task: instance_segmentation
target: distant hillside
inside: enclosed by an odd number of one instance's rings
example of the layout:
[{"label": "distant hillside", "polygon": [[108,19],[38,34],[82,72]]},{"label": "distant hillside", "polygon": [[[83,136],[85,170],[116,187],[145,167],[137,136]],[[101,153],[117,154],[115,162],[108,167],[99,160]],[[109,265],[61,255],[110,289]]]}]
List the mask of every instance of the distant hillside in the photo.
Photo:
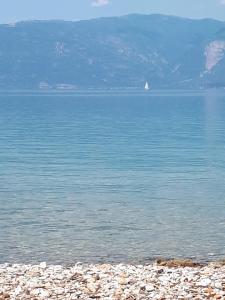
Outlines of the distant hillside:
[{"label": "distant hillside", "polygon": [[162,15],[131,15],[122,17],[105,18],[76,22],[52,21],[40,21],[24,22],[8,25],[0,25],[0,89],[19,89],[56,88],[60,89],[81,88],[139,87],[143,86],[147,79],[153,88],[190,88],[225,87],[225,23],[209,19],[199,20],[194,20]]}]

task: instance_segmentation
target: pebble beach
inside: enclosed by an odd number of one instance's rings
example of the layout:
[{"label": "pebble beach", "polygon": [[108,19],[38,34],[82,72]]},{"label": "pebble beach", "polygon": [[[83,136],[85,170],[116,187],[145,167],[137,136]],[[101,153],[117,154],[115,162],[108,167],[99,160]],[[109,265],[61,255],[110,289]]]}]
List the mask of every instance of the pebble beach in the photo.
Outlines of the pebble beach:
[{"label": "pebble beach", "polygon": [[134,300],[149,299],[155,300],[178,299],[182,300],[191,299],[225,299],[225,266],[221,263],[211,263],[207,265],[202,265],[189,262],[181,262],[171,261],[165,262],[159,261],[149,264],[143,265],[119,264],[115,265],[111,264],[86,264],[78,263],[72,266],[49,265],[44,262],[37,265],[5,264],[0,265],[0,300],[7,299],[21,300],[30,299],[34,300],[49,299],[59,299],[63,300],[70,299],[79,299],[83,300],[96,299]]}]

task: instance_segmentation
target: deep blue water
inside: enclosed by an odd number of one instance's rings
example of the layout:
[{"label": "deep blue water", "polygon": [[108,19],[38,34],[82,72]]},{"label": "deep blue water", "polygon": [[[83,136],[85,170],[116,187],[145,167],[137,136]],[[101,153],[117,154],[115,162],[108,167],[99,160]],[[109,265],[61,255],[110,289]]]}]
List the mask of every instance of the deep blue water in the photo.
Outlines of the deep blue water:
[{"label": "deep blue water", "polygon": [[211,92],[182,94],[183,93],[109,94],[111,93],[64,95],[0,94],[0,262],[34,262],[46,260],[53,263],[72,263],[78,261],[137,261],[160,256],[169,257],[194,257],[198,259],[215,259],[225,256],[225,95]]}]

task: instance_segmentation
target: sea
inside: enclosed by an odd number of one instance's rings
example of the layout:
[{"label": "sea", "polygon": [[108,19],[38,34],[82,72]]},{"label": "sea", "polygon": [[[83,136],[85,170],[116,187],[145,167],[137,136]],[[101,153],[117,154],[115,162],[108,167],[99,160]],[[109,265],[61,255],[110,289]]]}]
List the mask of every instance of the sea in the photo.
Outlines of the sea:
[{"label": "sea", "polygon": [[44,261],[54,264],[72,264],[77,262],[92,263],[107,262],[116,263],[123,262],[142,263],[157,258],[191,258],[201,261],[207,261],[225,258],[225,91],[210,90],[206,91],[119,91],[42,92],[28,91],[8,91],[0,92],[0,263],[34,263]]}]

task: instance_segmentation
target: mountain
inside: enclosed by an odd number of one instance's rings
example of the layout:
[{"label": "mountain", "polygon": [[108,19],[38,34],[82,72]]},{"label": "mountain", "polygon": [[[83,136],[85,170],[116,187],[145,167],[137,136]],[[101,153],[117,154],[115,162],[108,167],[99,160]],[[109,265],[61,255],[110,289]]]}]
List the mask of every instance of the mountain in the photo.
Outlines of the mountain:
[{"label": "mountain", "polygon": [[129,15],[121,17],[103,18],[77,22],[57,21],[37,21],[21,22],[13,24],[0,25],[0,89],[39,89],[56,88],[60,89],[81,88],[90,88],[143,87],[147,79],[153,88],[202,88],[225,87],[225,23],[210,19],[196,20],[160,15]]}]

